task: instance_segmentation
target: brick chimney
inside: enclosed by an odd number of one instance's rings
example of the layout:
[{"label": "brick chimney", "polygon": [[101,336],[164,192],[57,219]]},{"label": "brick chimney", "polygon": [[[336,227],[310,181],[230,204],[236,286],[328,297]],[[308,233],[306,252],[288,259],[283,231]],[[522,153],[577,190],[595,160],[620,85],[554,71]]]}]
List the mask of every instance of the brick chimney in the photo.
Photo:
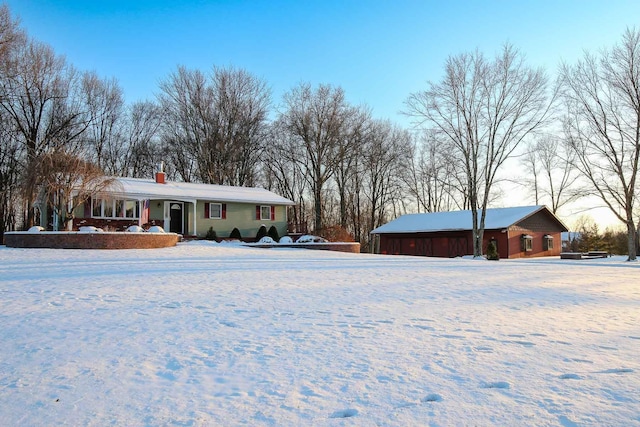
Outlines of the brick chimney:
[{"label": "brick chimney", "polygon": [[166,175],[163,170],[163,162],[160,162],[157,164],[155,177],[156,183],[163,184],[165,184],[165,181]]}]

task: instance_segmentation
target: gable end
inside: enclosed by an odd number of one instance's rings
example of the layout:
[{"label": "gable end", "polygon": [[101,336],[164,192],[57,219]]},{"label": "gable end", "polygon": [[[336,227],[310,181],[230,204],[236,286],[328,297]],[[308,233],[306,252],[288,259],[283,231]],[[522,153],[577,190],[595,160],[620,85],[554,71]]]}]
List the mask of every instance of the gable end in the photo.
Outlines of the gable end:
[{"label": "gable end", "polygon": [[510,228],[512,230],[527,230],[539,232],[558,232],[567,231],[566,227],[561,223],[546,209],[542,209],[534,214],[519,221]]}]

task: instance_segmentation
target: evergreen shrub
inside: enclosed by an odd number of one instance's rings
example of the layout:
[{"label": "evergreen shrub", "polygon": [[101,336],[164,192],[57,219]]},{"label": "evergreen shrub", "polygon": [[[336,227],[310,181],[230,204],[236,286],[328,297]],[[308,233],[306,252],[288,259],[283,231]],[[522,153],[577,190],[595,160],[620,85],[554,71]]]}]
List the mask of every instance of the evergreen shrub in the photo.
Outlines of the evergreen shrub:
[{"label": "evergreen shrub", "polygon": [[205,236],[205,240],[216,241],[218,240],[217,234],[213,227],[210,227]]},{"label": "evergreen shrub", "polygon": [[256,237],[256,241],[258,241],[263,237],[267,236],[267,229],[265,225],[261,225],[257,232]]},{"label": "evergreen shrub", "polygon": [[241,234],[238,228],[234,228],[230,234],[230,239],[235,240],[242,240]]},{"label": "evergreen shrub", "polygon": [[268,236],[272,238],[275,242],[277,242],[281,239],[280,238],[277,228],[273,225],[269,228],[268,232]]},{"label": "evergreen shrub", "polygon": [[494,240],[490,240],[488,244],[487,251],[487,259],[490,260],[499,260],[499,254],[498,254],[496,242]]}]

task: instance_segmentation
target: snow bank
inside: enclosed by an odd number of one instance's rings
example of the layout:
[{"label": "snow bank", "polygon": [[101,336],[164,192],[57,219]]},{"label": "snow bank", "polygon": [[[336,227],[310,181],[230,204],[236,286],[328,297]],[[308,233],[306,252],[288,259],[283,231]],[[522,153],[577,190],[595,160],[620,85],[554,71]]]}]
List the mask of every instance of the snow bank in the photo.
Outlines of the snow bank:
[{"label": "snow bank", "polygon": [[152,233],[165,233],[165,230],[160,226],[151,226],[147,231],[147,232]]},{"label": "snow bank", "polygon": [[326,243],[329,241],[319,236],[308,235],[304,235],[299,237],[296,241],[296,243]]},{"label": "snow bank", "polygon": [[82,226],[81,228],[80,226],[78,232],[81,233],[102,233],[103,231],[103,229],[92,226]]}]

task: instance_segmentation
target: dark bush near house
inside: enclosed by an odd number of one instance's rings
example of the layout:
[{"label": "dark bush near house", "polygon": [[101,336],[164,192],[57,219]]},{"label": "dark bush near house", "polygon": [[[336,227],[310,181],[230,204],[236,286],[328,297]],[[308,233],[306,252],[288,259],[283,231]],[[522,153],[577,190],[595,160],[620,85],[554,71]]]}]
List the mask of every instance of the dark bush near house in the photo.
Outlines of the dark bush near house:
[{"label": "dark bush near house", "polygon": [[238,228],[234,228],[230,234],[230,239],[235,240],[242,240],[241,234]]},{"label": "dark bush near house", "polygon": [[216,241],[218,241],[217,233],[216,232],[213,228],[214,227],[210,227],[205,236],[205,240]]},{"label": "dark bush near house", "polygon": [[488,260],[499,260],[499,255],[497,249],[497,245],[495,241],[491,240],[488,244],[487,249],[487,253],[486,255]]},{"label": "dark bush near house", "polygon": [[265,225],[261,225],[256,235],[256,241],[258,241],[263,237],[267,236],[267,229]]},{"label": "dark bush near house", "polygon": [[268,236],[272,238],[275,242],[277,242],[281,239],[280,238],[277,228],[273,225],[269,228],[268,232]]}]

